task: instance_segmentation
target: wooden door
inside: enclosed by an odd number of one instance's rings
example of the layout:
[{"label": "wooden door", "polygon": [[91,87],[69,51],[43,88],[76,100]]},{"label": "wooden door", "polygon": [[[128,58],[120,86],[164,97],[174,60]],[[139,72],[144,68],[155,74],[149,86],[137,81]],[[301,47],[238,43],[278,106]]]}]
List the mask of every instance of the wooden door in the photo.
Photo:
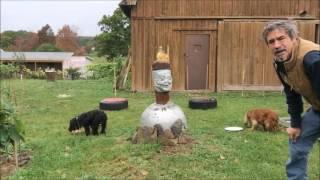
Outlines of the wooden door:
[{"label": "wooden door", "polygon": [[208,75],[209,50],[209,40],[210,36],[207,34],[186,34],[185,37],[185,51],[186,73],[186,89],[189,90],[194,90],[207,89]]}]

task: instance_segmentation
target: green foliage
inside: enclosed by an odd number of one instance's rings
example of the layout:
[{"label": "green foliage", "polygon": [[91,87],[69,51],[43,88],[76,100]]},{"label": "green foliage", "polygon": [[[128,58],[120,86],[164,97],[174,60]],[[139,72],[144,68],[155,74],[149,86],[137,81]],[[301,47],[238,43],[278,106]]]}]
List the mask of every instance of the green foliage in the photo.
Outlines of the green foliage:
[{"label": "green foliage", "polygon": [[46,75],[44,70],[40,67],[35,71],[27,71],[31,73],[30,76],[28,73],[27,77],[29,77],[33,79],[46,79]]},{"label": "green foliage", "polygon": [[56,79],[62,80],[63,78],[63,72],[61,70],[57,70],[56,73]]},{"label": "green foliage", "polygon": [[70,68],[65,69],[68,75],[69,78],[70,76],[71,80],[75,80],[80,78],[81,73],[78,71],[81,69],[77,68],[70,67]]},{"label": "green foliage", "polygon": [[4,64],[0,63],[0,79],[12,78],[19,70],[20,69],[16,66],[10,63],[11,64]]},{"label": "green foliage", "polygon": [[[24,65],[20,65],[16,63],[12,63],[8,64],[0,64],[0,79],[4,79],[17,78],[18,75],[22,74],[23,76],[23,78],[32,79],[46,79],[46,74],[44,70],[40,67],[35,71],[32,71],[29,69]],[[63,77],[63,73],[61,70],[57,70],[56,73],[56,78],[58,79],[62,79]],[[76,76],[77,77],[80,75]]]},{"label": "green foliage", "polygon": [[0,34],[1,35],[0,38],[1,36],[0,41],[0,47],[4,49],[8,49],[7,48],[14,43],[14,38],[15,40],[16,35],[15,31],[6,31]]},{"label": "green foliage", "polygon": [[[246,92],[244,96],[239,93],[219,93],[195,94],[205,96],[216,97],[218,101],[218,108],[209,110],[193,110],[188,107],[188,100],[192,94],[172,92],[170,94],[171,101],[180,106],[187,118],[188,127],[187,132],[198,143],[173,147],[163,147],[157,144],[132,145],[127,139],[132,136],[140,122],[141,114],[154,101],[154,93],[135,93],[119,91],[117,96],[127,98],[129,102],[129,108],[121,111],[108,111],[108,129],[106,135],[86,137],[84,134],[70,135],[67,129],[69,120],[77,114],[96,108],[101,100],[107,97],[113,97],[112,86],[112,81],[104,80],[71,81],[63,80],[53,83],[37,80],[16,81],[17,98],[19,105],[17,111],[18,118],[22,119],[27,130],[25,146],[30,147],[33,151],[32,163],[25,167],[18,170],[8,179],[139,179],[152,179],[167,180],[182,179],[247,180],[266,179],[275,180],[286,179],[285,170],[285,163],[288,157],[287,136],[286,132],[281,131],[274,133],[263,132],[246,129],[240,132],[226,132],[223,127],[230,126],[243,126],[243,117],[245,112],[251,108],[266,107],[274,109],[282,116],[287,116],[285,98],[280,92],[267,92],[263,97],[261,92],[250,93]],[[318,155],[319,147],[315,146],[310,155],[308,170],[309,179],[318,179],[319,173],[318,169],[319,159]],[[66,94],[71,96],[66,98],[58,98],[58,94]]]},{"label": "green foliage", "polygon": [[49,24],[47,24],[44,26],[39,30],[37,34],[38,34],[39,42],[40,44],[47,43],[54,44],[55,42],[55,37],[52,29]]},{"label": "green foliage", "polygon": [[92,49],[95,45],[95,41],[94,37],[87,37],[79,36],[79,42],[80,46],[85,47],[86,52],[89,53],[94,49]]},{"label": "green foliage", "polygon": [[50,43],[44,43],[40,45],[38,45],[40,46],[36,48],[35,51],[38,52],[61,52],[61,49],[58,48],[54,45]]},{"label": "green foliage", "polygon": [[99,79],[109,77],[113,77],[113,73],[114,65],[113,63],[98,63],[94,64],[90,64],[87,66],[87,70],[89,71],[91,75],[87,78],[92,79]]},{"label": "green foliage", "polygon": [[4,150],[7,152],[9,146],[14,142],[18,142],[24,139],[22,133],[23,135],[23,130],[21,121],[17,118],[15,110],[13,105],[10,101],[11,92],[2,85],[1,89],[0,102],[0,149]]},{"label": "green foliage", "polygon": [[14,45],[14,42],[17,37],[22,37],[22,38],[26,36],[29,33],[26,31],[21,30],[19,31],[5,31],[1,33],[0,34],[0,48],[5,49],[3,50],[7,50],[10,46]]},{"label": "green foliage", "polygon": [[113,58],[120,55],[125,56],[127,56],[128,52],[128,49],[130,41],[130,25],[129,18],[124,15],[120,8],[119,8],[114,11],[114,12],[112,16],[105,16],[105,14],[101,20],[100,20],[98,24],[103,32],[103,33],[97,36],[96,39],[96,52],[97,50],[99,56],[106,56],[110,58]]}]

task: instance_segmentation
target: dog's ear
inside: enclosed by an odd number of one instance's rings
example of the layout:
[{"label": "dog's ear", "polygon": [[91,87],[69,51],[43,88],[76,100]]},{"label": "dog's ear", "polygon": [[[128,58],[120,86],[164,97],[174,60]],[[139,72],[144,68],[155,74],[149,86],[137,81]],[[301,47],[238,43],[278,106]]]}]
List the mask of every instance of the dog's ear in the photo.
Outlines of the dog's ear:
[{"label": "dog's ear", "polygon": [[69,128],[68,129],[70,133],[72,130],[72,118],[69,122]]},{"label": "dog's ear", "polygon": [[69,122],[69,126],[68,130],[71,132],[71,131],[75,130],[75,118],[72,118]]}]

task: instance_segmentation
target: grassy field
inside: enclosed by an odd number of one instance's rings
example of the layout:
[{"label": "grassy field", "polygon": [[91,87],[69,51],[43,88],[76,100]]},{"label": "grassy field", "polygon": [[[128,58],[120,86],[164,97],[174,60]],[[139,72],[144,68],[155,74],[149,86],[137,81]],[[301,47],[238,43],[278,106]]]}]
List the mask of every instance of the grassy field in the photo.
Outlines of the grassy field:
[{"label": "grassy field", "polygon": [[[251,108],[266,107],[274,109],[282,116],[287,116],[285,99],[279,92],[267,93],[263,97],[261,93],[246,93],[243,98],[240,93],[231,93],[205,94],[218,98],[218,108],[211,110],[192,110],[188,108],[188,100],[192,94],[184,93],[171,93],[171,100],[180,106],[186,114],[189,128],[186,132],[197,141],[197,144],[180,146],[172,148],[168,148],[155,144],[133,145],[126,139],[131,137],[139,123],[140,117],[145,108],[154,101],[154,93],[140,93],[118,92],[118,96],[128,98],[130,107],[126,110],[107,112],[109,118],[107,135],[98,137],[79,135],[70,135],[67,130],[69,119],[82,112],[97,108],[100,100],[113,96],[111,82],[107,80],[87,81],[81,80],[48,82],[44,80],[18,80],[14,81],[3,81],[1,86],[10,86],[16,96],[18,116],[23,121],[26,131],[26,140],[22,145],[22,149],[32,150],[32,159],[27,166],[21,168],[12,175],[9,179],[132,179],[161,179],[165,180],[176,179],[207,179],[254,180],[263,179],[277,180],[286,179],[284,165],[287,159],[287,136],[285,132],[270,133],[264,132],[253,132],[246,130],[239,132],[226,132],[223,127],[230,126],[243,126],[242,121],[245,112]],[[309,163],[309,176],[311,180],[319,178],[319,149],[317,145],[312,152]],[[67,94],[72,96],[67,98],[58,98],[58,94]]]}]

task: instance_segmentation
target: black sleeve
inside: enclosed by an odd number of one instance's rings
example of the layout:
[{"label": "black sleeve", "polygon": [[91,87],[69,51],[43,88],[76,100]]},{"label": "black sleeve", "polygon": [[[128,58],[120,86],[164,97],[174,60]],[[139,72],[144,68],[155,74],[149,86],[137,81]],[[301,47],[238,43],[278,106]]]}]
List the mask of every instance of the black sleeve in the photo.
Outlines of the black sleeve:
[{"label": "black sleeve", "polygon": [[301,128],[301,123],[302,117],[301,119],[301,114],[303,111],[303,104],[301,95],[296,92],[286,83],[283,80],[277,71],[276,71],[278,76],[284,87],[284,91],[286,96],[286,101],[288,105],[288,112],[291,118],[291,127],[297,128]]},{"label": "black sleeve", "polygon": [[302,118],[301,119],[301,114],[303,111],[303,103],[301,95],[296,92],[289,86],[288,86],[284,88],[284,89],[286,96],[286,101],[288,105],[288,113],[290,114],[291,120],[291,127],[298,128],[302,127],[301,126],[301,122]]},{"label": "black sleeve", "polygon": [[313,89],[317,96],[318,100],[320,100],[320,51],[311,51],[304,56],[303,62],[305,71],[307,76],[311,83],[311,85]]}]

